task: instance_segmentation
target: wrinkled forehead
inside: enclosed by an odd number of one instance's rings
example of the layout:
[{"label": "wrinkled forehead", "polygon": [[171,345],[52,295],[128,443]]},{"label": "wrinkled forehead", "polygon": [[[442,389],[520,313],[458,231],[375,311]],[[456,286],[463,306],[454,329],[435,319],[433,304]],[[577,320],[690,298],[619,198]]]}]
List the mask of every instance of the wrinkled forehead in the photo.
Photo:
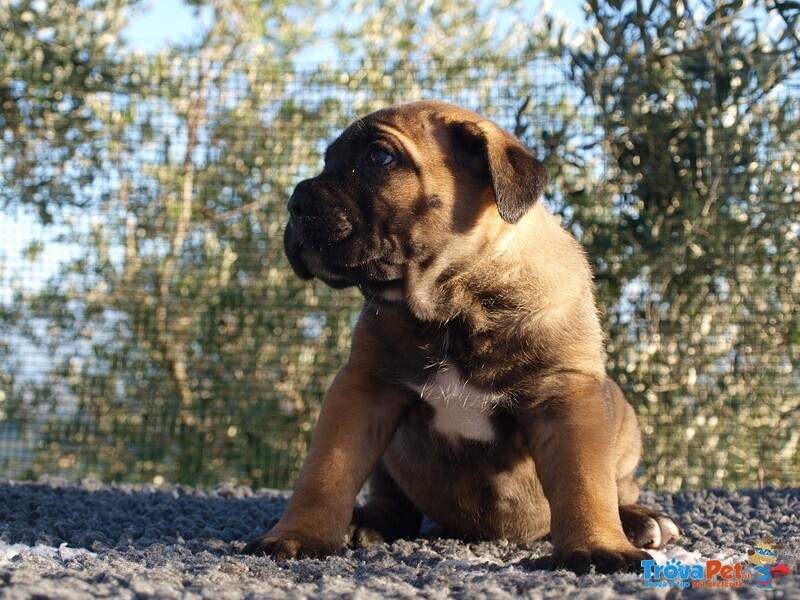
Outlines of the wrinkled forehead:
[{"label": "wrinkled forehead", "polygon": [[400,118],[394,114],[381,111],[369,115],[350,124],[328,147],[325,154],[326,166],[335,168],[337,163],[347,163],[356,155],[367,148],[373,142],[383,141],[390,146],[399,145],[405,153],[413,155],[414,146],[424,141],[427,136],[428,128],[419,119],[415,122]]},{"label": "wrinkled forehead", "polygon": [[336,168],[336,163],[347,163],[359,150],[363,151],[371,142],[384,141],[390,145],[397,144],[406,154],[414,159],[420,158],[419,153],[427,147],[434,146],[441,147],[448,123],[470,121],[475,122],[482,120],[476,114],[461,108],[435,101],[423,101],[410,104],[389,107],[372,113],[350,124],[335,141],[331,143],[326,151],[325,160],[327,168]]}]

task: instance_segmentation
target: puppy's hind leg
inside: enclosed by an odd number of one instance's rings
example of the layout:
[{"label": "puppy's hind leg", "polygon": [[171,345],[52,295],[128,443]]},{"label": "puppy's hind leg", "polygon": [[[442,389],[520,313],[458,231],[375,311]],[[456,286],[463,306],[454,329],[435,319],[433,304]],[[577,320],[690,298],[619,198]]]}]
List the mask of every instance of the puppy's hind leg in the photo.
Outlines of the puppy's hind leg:
[{"label": "puppy's hind leg", "polygon": [[422,518],[422,514],[397,485],[381,462],[371,476],[369,482],[369,494],[367,504],[362,507],[354,507],[347,543],[350,547],[359,548],[382,543],[390,543],[398,539],[416,537],[419,533]]},{"label": "puppy's hind leg", "polygon": [[639,491],[635,476],[641,453],[641,438],[634,409],[624,399],[618,386],[611,382],[615,411],[619,415],[620,421],[615,447],[617,456],[616,469],[620,519],[627,538],[638,548],[653,549],[660,548],[681,536],[681,530],[672,518],[637,503]]}]

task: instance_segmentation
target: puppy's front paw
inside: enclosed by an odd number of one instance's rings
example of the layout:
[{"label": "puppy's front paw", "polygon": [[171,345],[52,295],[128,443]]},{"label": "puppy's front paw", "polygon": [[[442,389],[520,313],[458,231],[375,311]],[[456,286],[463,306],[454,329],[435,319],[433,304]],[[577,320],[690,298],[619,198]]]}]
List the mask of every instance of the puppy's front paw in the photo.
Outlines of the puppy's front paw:
[{"label": "puppy's front paw", "polygon": [[290,559],[301,558],[320,558],[340,551],[342,544],[338,542],[332,542],[328,540],[316,539],[311,536],[294,532],[276,532],[274,530],[249,542],[242,551],[243,554],[260,555],[271,557],[276,562],[283,562]]},{"label": "puppy's front paw", "polygon": [[587,574],[593,564],[597,573],[609,574],[619,572],[636,572],[641,570],[641,561],[653,558],[648,553],[631,547],[627,549],[588,548],[556,553],[551,556],[546,556],[535,560],[531,563],[534,568],[551,570],[560,569],[570,570],[579,575]]}]

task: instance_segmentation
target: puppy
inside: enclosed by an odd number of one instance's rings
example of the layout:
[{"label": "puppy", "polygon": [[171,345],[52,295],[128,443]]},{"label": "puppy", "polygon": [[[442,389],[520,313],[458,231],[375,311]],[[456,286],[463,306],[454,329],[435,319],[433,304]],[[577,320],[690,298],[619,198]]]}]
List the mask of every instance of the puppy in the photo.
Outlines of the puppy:
[{"label": "puppy", "polygon": [[[310,450],[284,515],[271,531],[249,543],[244,552],[284,559],[335,553],[346,543],[357,546],[417,536],[423,514],[429,515],[453,535],[472,540],[530,541],[550,533],[554,550],[544,565],[586,572],[592,564],[601,572],[636,570],[649,555],[638,548],[662,546],[680,534],[673,520],[635,503],[639,492],[634,477],[642,448],[635,413],[607,374],[603,335],[594,301],[591,270],[582,249],[538,200],[548,179],[545,169],[514,137],[472,112],[440,102],[424,101],[380,110],[350,125],[328,148],[322,173],[299,184],[288,203],[290,215],[284,238],[286,254],[295,272],[303,279],[318,278],[337,289],[357,285],[366,300],[353,334],[351,355],[326,394]],[[355,497],[370,477],[370,496],[365,507],[353,509]]]}]

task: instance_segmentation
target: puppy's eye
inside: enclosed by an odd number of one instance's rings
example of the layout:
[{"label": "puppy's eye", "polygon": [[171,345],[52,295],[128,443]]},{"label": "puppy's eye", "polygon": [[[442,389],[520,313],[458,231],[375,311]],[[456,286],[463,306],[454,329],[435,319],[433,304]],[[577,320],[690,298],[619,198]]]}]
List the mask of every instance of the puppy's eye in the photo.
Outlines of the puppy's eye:
[{"label": "puppy's eye", "polygon": [[385,166],[394,161],[394,156],[384,149],[379,147],[377,147],[370,150],[367,156],[367,161],[370,166]]}]

